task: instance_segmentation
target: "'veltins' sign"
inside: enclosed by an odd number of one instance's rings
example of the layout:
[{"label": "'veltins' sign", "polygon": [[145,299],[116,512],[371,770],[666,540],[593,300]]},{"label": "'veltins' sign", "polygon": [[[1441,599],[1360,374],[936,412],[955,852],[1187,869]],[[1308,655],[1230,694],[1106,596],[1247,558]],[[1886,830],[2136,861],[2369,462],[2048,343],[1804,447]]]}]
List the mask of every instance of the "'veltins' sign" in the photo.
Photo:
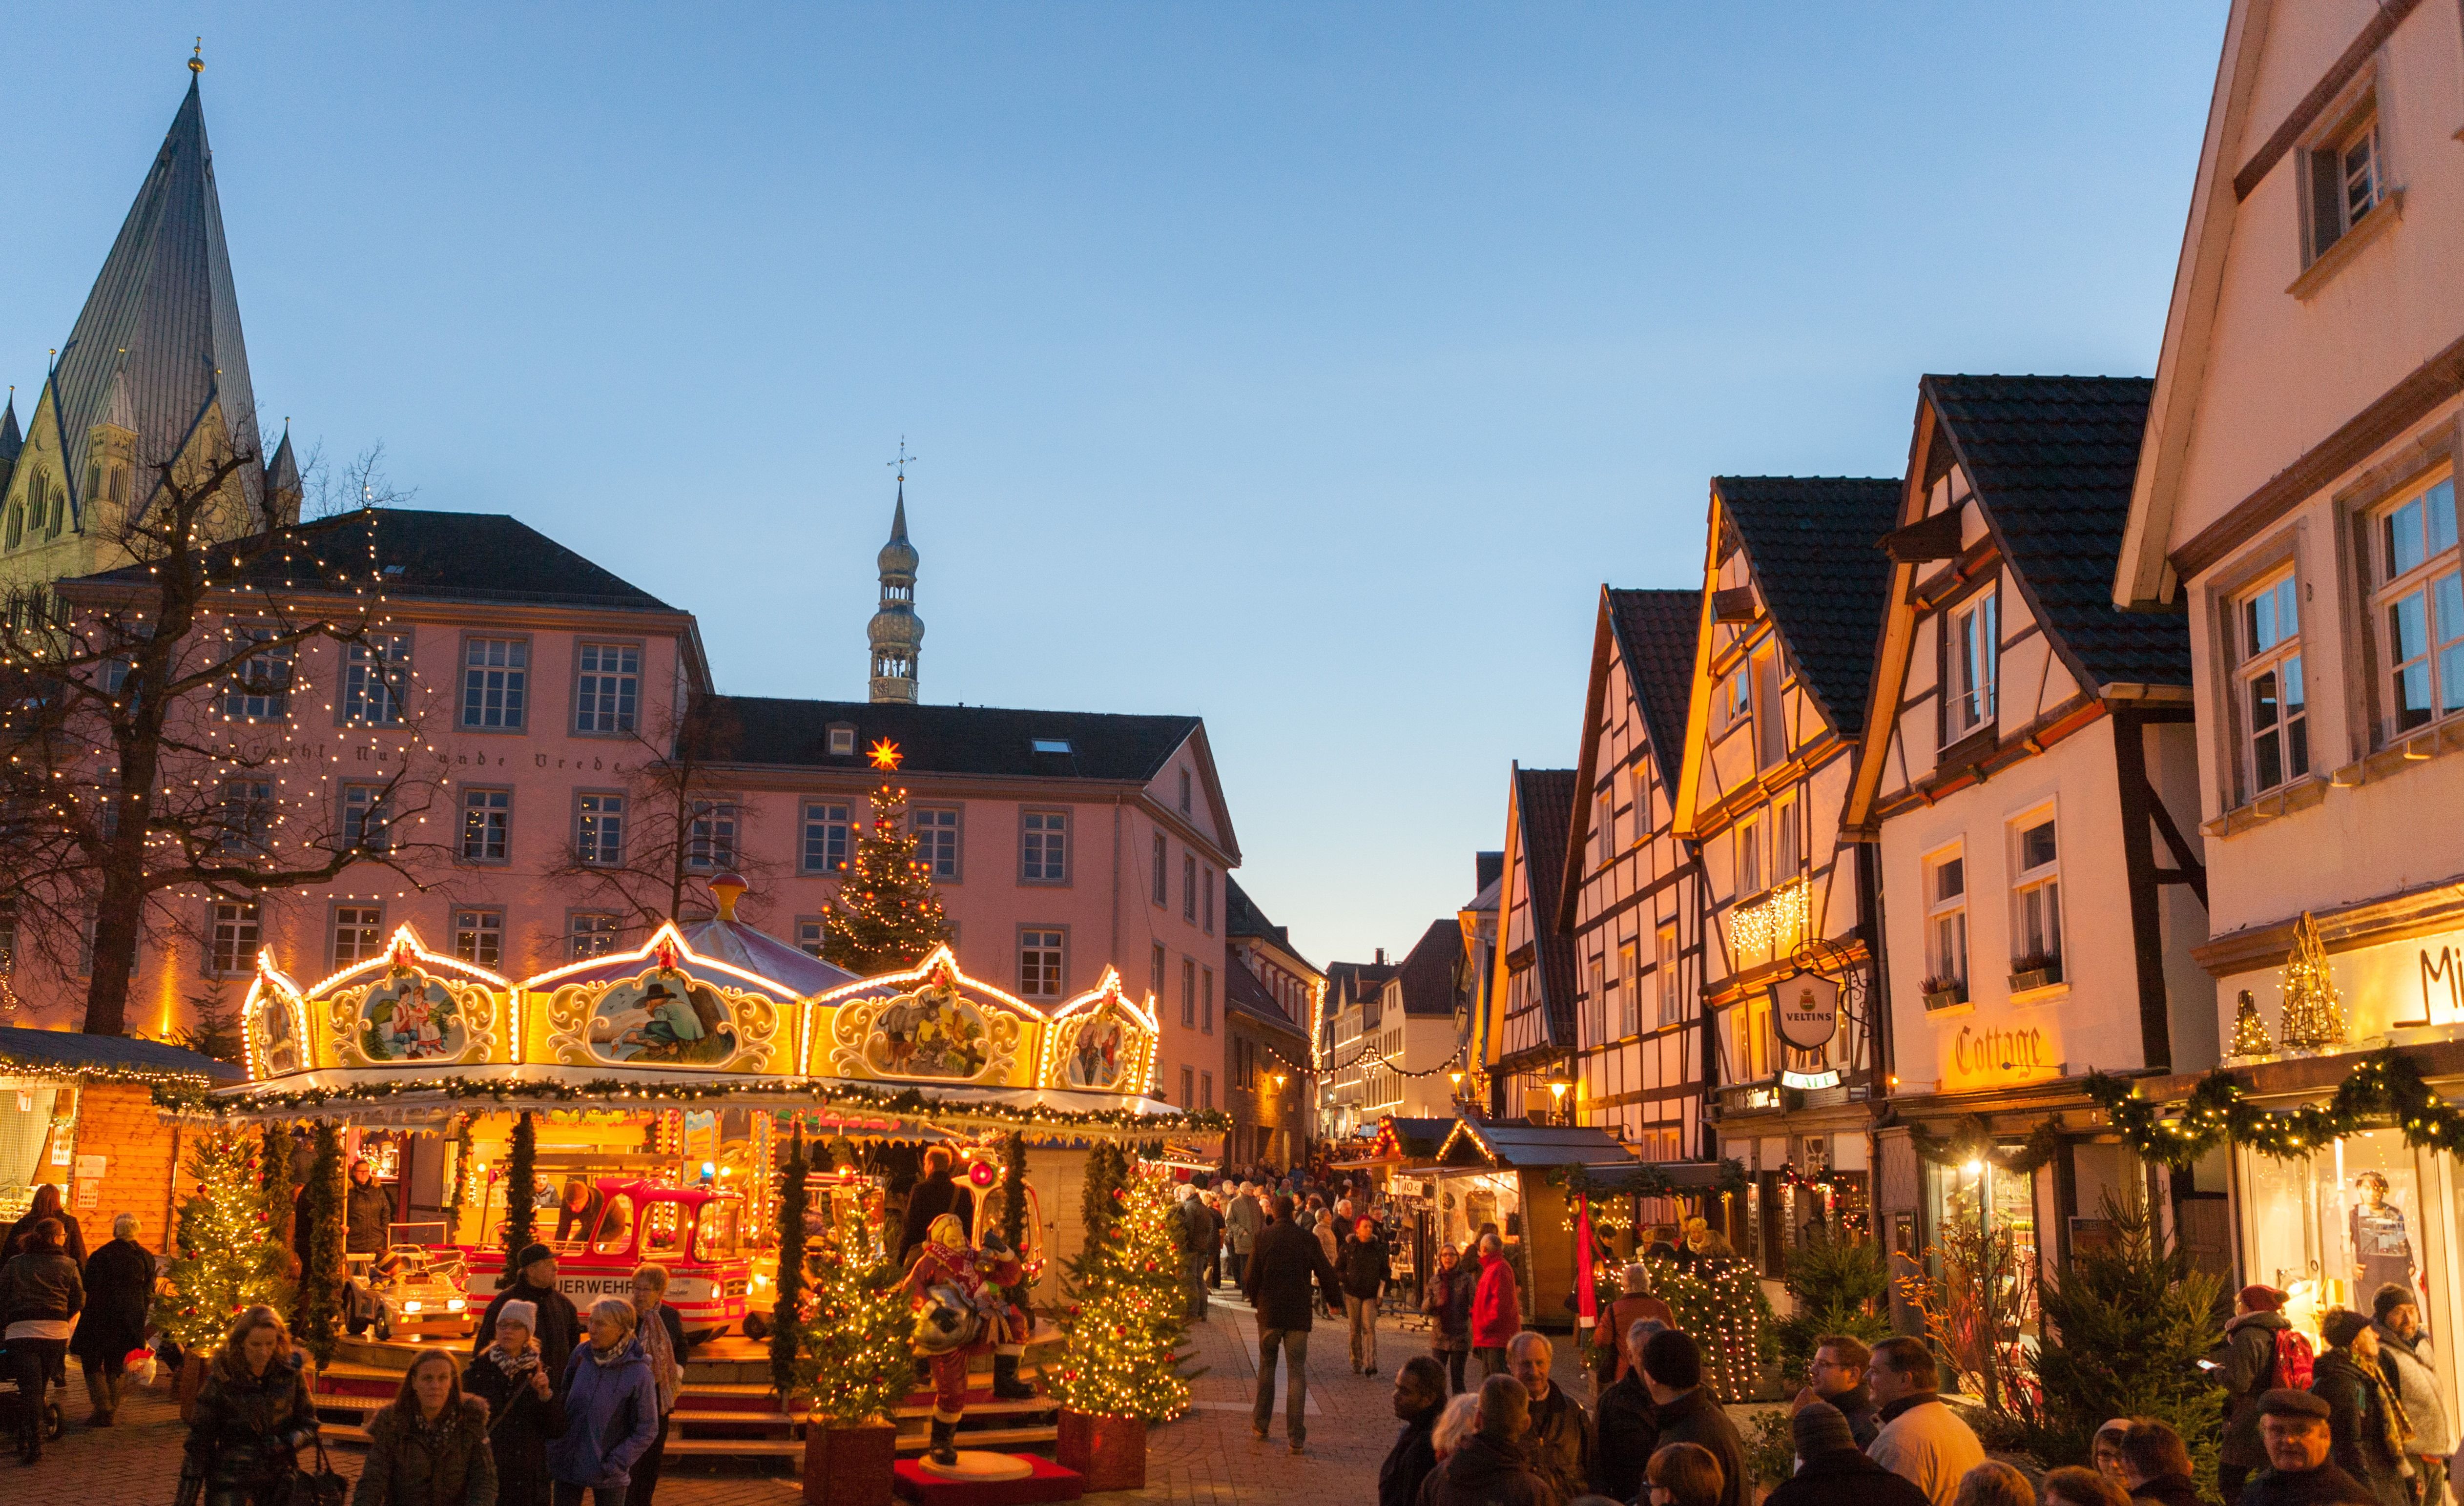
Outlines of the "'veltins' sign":
[{"label": "'veltins' sign", "polygon": [[1781,1041],[1793,1049],[1811,1052],[1825,1047],[1837,1033],[1841,986],[1835,980],[1816,973],[1794,973],[1770,985],[1773,1023]]}]

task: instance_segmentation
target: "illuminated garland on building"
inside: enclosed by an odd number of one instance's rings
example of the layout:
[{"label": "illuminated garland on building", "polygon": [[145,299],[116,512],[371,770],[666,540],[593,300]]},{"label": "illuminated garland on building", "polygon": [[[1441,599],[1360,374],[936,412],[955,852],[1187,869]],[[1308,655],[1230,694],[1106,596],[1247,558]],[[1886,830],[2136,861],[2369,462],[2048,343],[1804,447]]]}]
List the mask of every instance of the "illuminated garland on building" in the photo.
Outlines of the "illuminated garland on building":
[{"label": "illuminated garland on building", "polygon": [[1770,1340],[1771,1308],[1752,1264],[1730,1256],[1697,1260],[1690,1274],[1665,1258],[1645,1259],[1650,1291],[1670,1305],[1677,1328],[1694,1336],[1703,1349],[1703,1384],[1723,1403],[1751,1400],[1760,1386],[1763,1351]]},{"label": "illuminated garland on building", "polygon": [[2027,1177],[2057,1156],[2063,1143],[2058,1117],[2050,1117],[2036,1124],[2020,1146],[2008,1150],[2000,1146],[1983,1117],[1971,1115],[1961,1121],[1949,1136],[1935,1136],[1920,1126],[1912,1126],[1911,1139],[1918,1155],[1937,1165],[1964,1168],[1987,1164],[2006,1173]]},{"label": "illuminated garland on building", "polygon": [[1793,946],[1807,931],[1812,914],[1810,883],[1799,878],[1773,889],[1766,900],[1756,905],[1731,909],[1727,920],[1731,949],[1739,952],[1767,949],[1775,953]]},{"label": "illuminated garland on building", "polygon": [[92,1084],[122,1084],[165,1088],[184,1088],[202,1091],[215,1086],[214,1080],[206,1073],[129,1064],[71,1062],[41,1059],[30,1059],[0,1051],[0,1075]]},{"label": "illuminated garland on building", "polygon": [[2174,1107],[2137,1096],[2134,1083],[2102,1073],[2090,1076],[2081,1090],[2106,1112],[2116,1132],[2143,1158],[2186,1167],[2224,1143],[2245,1146],[2276,1159],[2306,1157],[2346,1136],[2385,1128],[2398,1129],[2409,1146],[2454,1153],[2464,1148],[2464,1112],[2431,1089],[2414,1064],[2390,1046],[2363,1057],[2326,1102],[2279,1111],[2265,1110],[2249,1102],[2240,1084],[2222,1070],[2209,1074]]}]

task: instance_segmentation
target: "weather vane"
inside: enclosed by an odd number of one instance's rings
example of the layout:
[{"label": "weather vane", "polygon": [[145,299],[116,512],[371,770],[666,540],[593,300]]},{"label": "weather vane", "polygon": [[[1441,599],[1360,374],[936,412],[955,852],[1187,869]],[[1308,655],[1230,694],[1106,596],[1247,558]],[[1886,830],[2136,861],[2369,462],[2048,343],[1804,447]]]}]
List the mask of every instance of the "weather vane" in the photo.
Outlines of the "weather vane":
[{"label": "weather vane", "polygon": [[899,479],[903,481],[905,464],[918,458],[906,450],[903,434],[898,447],[898,452],[895,460],[885,464],[896,469]]}]

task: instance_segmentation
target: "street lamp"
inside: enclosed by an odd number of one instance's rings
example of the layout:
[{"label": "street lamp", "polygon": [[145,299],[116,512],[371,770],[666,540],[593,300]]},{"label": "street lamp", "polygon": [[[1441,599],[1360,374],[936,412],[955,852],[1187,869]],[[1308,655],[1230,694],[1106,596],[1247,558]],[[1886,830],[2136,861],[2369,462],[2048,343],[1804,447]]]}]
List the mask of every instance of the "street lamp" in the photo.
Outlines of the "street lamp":
[{"label": "street lamp", "polygon": [[1553,1104],[1562,1116],[1564,1110],[1565,1095],[1575,1083],[1560,1068],[1552,1072],[1545,1082],[1551,1093]]},{"label": "street lamp", "polygon": [[1447,1073],[1451,1087],[1451,1098],[1459,1102],[1462,1097],[1462,1089],[1465,1074],[1460,1070],[1454,1070]]}]

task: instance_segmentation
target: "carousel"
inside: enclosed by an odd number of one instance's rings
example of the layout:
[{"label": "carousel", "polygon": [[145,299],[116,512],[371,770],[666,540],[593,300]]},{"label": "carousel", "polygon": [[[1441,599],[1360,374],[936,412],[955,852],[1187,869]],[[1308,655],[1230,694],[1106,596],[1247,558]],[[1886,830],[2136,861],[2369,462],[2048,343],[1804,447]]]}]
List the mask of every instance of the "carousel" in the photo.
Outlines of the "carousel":
[{"label": "carousel", "polygon": [[[900,1255],[897,1197],[926,1149],[946,1146],[977,1211],[968,1233],[980,1244],[1000,1206],[1023,1197],[1024,1236],[1018,1254],[1035,1306],[1058,1299],[1057,1255],[1075,1254],[1087,1150],[1098,1142],[1188,1143],[1217,1116],[1182,1114],[1154,1095],[1159,1030],[1151,1001],[1131,998],[1111,968],[1090,991],[1044,1008],[970,975],[946,945],[905,971],[857,978],[735,918],[743,881],[730,874],[713,883],[717,916],[693,926],[662,925],[640,948],[582,960],[517,982],[433,950],[406,924],[380,955],[304,986],[266,954],[243,1004],[247,1079],[179,1113],[227,1124],[333,1124],[406,1211],[385,1257],[351,1256],[354,1291],[366,1293],[341,1360],[324,1375],[319,1404],[385,1393],[422,1343],[466,1342],[501,1281],[507,1220],[528,1197],[536,1238],[556,1251],[559,1287],[579,1305],[629,1291],[634,1269],[661,1263],[698,1369],[726,1400],[715,1430],[681,1430],[670,1451],[790,1451],[803,1446],[748,1421],[742,1393],[768,1380],[762,1347],[779,1252],[779,1186],[794,1139],[811,1157],[807,1227],[869,1228],[891,1258]],[[517,1189],[508,1173],[519,1124],[533,1139],[532,1187]],[[1002,1142],[1015,1131],[1024,1144],[1024,1187],[1009,1188]]]}]

